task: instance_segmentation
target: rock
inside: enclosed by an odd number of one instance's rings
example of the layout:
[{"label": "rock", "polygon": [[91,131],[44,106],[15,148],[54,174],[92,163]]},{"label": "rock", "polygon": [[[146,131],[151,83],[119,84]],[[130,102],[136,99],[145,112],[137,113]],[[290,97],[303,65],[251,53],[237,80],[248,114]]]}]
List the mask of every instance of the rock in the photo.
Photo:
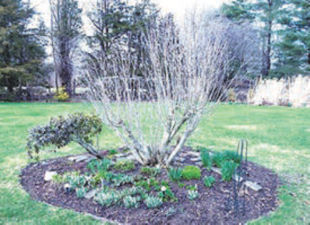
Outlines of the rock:
[{"label": "rock", "polygon": [[200,153],[199,152],[189,151],[188,150],[187,155],[197,156],[195,157],[200,157]]},{"label": "rock", "polygon": [[84,160],[89,160],[89,161],[95,158],[96,157],[94,157],[90,155],[79,155],[77,156],[73,156],[68,158],[69,161],[77,162],[86,161]]},{"label": "rock", "polygon": [[94,197],[96,195],[97,191],[98,190],[94,189],[92,190],[87,193],[86,193],[85,197],[86,199],[90,199]]},{"label": "rock", "polygon": [[199,162],[193,162],[200,167],[203,166],[202,162],[198,161]]},{"label": "rock", "polygon": [[259,191],[263,188],[261,186],[256,183],[250,181],[246,181],[244,184],[248,187],[255,191]]},{"label": "rock", "polygon": [[[255,183],[251,181],[246,181],[245,180],[244,185],[255,191],[259,191],[263,188],[261,186],[256,183]],[[221,174],[221,170],[218,168],[212,167],[211,170],[219,174]],[[239,175],[236,175],[232,177],[234,178],[232,179],[242,181],[243,179],[244,178],[237,176]]]},{"label": "rock", "polygon": [[53,178],[53,176],[57,175],[57,172],[53,171],[46,171],[45,173],[44,180],[47,181],[51,181]]},{"label": "rock", "polygon": [[201,161],[201,158],[199,157],[193,157],[195,158],[191,158],[191,162],[192,161],[196,162]]}]

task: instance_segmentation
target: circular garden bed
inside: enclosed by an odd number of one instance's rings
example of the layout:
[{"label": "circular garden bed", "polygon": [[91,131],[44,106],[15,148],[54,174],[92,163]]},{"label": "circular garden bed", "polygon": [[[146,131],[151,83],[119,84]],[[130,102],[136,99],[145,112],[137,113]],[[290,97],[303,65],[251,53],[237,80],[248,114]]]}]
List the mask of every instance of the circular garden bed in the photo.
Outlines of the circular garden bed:
[{"label": "circular garden bed", "polygon": [[[41,201],[57,206],[91,214],[98,218],[102,218],[120,224],[239,224],[265,215],[277,207],[277,201],[276,192],[278,184],[278,178],[276,174],[265,168],[251,162],[241,165],[243,173],[241,180],[233,175],[225,172],[225,168],[219,168],[226,162],[225,166],[234,165],[227,162],[234,162],[234,155],[230,159],[228,154],[213,154],[214,160],[211,167],[204,166],[200,159],[200,154],[187,147],[186,146],[178,156],[169,170],[150,167],[143,167],[134,162],[123,149],[116,151],[107,151],[100,153],[105,156],[103,160],[97,160],[85,155],[58,158],[30,164],[21,171],[21,183],[25,190],[36,200]],[[215,160],[222,160],[221,165]]]}]

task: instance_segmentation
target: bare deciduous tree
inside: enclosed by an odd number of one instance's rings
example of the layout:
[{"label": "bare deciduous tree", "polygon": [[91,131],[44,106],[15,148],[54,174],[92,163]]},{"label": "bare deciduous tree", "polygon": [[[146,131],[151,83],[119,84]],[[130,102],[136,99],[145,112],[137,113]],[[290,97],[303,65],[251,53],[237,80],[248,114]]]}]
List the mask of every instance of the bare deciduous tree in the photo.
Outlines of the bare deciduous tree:
[{"label": "bare deciduous tree", "polygon": [[80,30],[82,25],[81,18],[81,11],[76,0],[49,0],[51,13],[51,39],[53,55],[54,62],[54,66],[56,81],[56,85],[58,88],[58,77],[61,81],[61,86],[65,87],[67,93],[71,96],[72,92],[73,60],[73,55],[78,45],[78,41],[80,36]]},{"label": "bare deciduous tree", "polygon": [[145,37],[146,48],[149,55],[148,59],[143,62],[143,78],[135,76],[136,70],[141,71],[141,66],[137,59],[130,56],[127,50],[115,52],[113,59],[102,61],[99,71],[96,66],[89,65],[88,82],[90,93],[90,98],[98,113],[106,124],[113,128],[130,149],[136,160],[144,165],[151,165],[158,164],[162,166],[168,166],[183,147],[187,140],[193,133],[197,127],[202,116],[206,114],[210,115],[214,107],[225,93],[230,84],[227,80],[227,73],[236,56],[230,53],[229,43],[225,32],[231,24],[221,22],[221,19],[214,19],[206,23],[197,16],[193,16],[183,29],[178,29],[168,20],[161,22],[156,29],[150,29]]}]

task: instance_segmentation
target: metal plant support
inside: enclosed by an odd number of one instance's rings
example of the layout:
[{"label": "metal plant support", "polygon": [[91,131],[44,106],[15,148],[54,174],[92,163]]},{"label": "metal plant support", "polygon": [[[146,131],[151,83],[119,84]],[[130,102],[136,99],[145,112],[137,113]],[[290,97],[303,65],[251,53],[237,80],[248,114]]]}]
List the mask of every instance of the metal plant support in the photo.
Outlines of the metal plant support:
[{"label": "metal plant support", "polygon": [[238,155],[240,159],[240,165],[235,169],[233,177],[233,189],[226,201],[225,206],[226,211],[233,211],[235,217],[241,217],[245,215],[246,211],[246,206],[245,191],[246,187],[244,184],[246,181],[247,166],[248,162],[247,158],[248,152],[248,145],[247,141],[243,139],[239,141],[238,146],[236,152]]}]

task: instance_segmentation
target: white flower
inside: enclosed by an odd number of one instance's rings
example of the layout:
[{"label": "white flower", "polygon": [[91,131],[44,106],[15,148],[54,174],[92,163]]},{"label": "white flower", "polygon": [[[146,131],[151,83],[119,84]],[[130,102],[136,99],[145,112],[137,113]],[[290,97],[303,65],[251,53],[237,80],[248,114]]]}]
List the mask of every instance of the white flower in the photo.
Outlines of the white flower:
[{"label": "white flower", "polygon": [[162,190],[163,192],[167,190],[168,189],[164,186],[162,186],[161,188],[161,192]]}]

